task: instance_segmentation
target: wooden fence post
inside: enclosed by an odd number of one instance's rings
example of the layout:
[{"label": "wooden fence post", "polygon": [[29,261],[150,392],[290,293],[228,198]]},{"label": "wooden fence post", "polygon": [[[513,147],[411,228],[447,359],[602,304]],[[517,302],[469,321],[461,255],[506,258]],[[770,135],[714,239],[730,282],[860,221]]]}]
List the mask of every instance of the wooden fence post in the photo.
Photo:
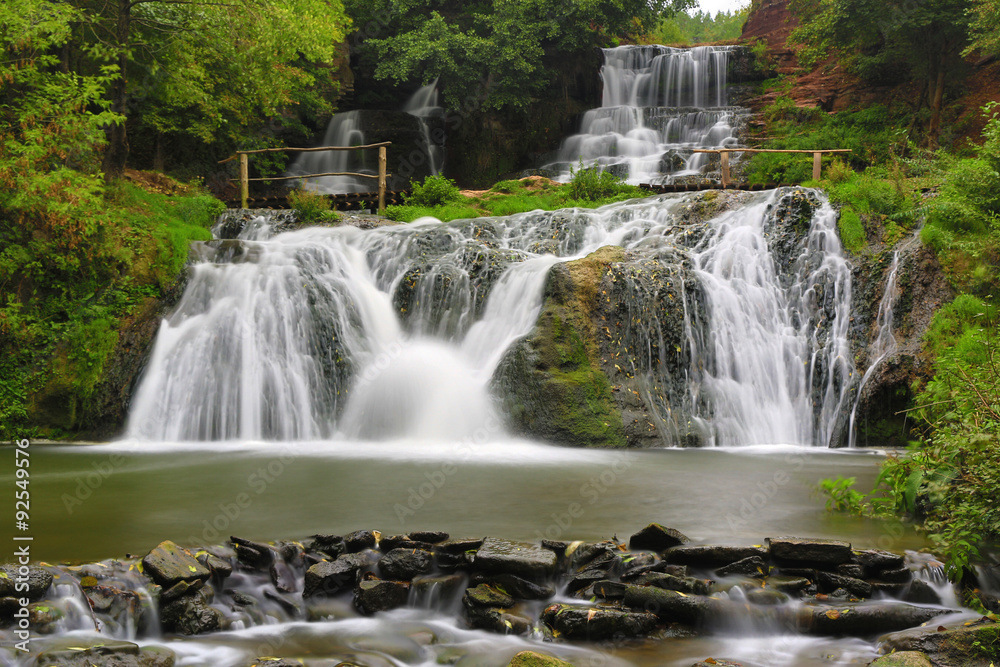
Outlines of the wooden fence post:
[{"label": "wooden fence post", "polygon": [[721,167],[721,178],[723,189],[729,186],[731,181],[730,172],[729,152],[725,151],[720,151]]},{"label": "wooden fence post", "polygon": [[240,178],[241,202],[241,208],[246,209],[248,205],[248,155],[244,153],[240,153],[240,160],[239,168]]},{"label": "wooden fence post", "polygon": [[385,146],[380,146],[378,158],[379,171],[378,182],[378,215],[385,215],[386,176],[387,154],[387,150]]},{"label": "wooden fence post", "polygon": [[812,177],[815,182],[821,179],[822,169],[822,152],[813,152],[813,170]]}]

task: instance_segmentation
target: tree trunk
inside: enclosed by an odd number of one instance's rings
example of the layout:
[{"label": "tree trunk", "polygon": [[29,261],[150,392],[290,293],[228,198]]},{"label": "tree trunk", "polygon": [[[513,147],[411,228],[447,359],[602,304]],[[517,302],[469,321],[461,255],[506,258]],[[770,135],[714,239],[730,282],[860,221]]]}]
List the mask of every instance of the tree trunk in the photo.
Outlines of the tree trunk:
[{"label": "tree trunk", "polygon": [[119,78],[113,82],[111,90],[111,110],[123,117],[122,122],[110,126],[108,134],[109,144],[104,156],[103,167],[106,180],[112,180],[121,176],[124,171],[129,150],[125,121],[127,98],[127,81],[126,77],[129,47],[131,0],[118,0],[116,35],[118,54]]}]

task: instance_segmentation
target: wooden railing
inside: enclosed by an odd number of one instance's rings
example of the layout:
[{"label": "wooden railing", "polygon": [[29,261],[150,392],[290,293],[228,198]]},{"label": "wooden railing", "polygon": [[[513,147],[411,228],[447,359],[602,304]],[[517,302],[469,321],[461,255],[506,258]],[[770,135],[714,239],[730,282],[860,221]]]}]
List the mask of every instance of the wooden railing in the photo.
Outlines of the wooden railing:
[{"label": "wooden railing", "polygon": [[729,154],[735,152],[764,153],[813,153],[813,180],[820,180],[822,172],[822,155],[826,153],[850,153],[851,149],[800,150],[784,149],[723,148],[725,149],[694,149],[692,153],[715,153],[720,154],[722,187],[728,187],[732,182],[730,170]]},{"label": "wooden railing", "polygon": [[[386,180],[391,174],[386,174],[387,154],[387,148],[392,142],[381,142],[381,143],[353,146],[332,146],[309,148],[272,148],[242,151],[238,151],[233,155],[219,162],[220,165],[239,157],[239,179],[229,179],[233,182],[240,181],[241,208],[247,208],[249,193],[249,181],[275,181],[304,179],[327,176],[351,176],[378,179],[378,208],[379,214],[384,214],[385,208]],[[280,152],[306,152],[367,149],[378,148],[378,175],[349,172],[334,172],[310,174],[302,174],[294,176],[257,178],[248,178],[249,155],[261,153]]]}]

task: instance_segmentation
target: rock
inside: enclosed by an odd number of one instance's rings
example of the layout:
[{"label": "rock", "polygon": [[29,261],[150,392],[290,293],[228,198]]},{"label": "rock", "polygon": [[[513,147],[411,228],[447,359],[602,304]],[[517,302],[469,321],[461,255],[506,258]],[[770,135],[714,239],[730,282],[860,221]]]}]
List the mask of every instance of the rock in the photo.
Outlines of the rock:
[{"label": "rock", "polygon": [[557,604],[546,607],[541,616],[541,621],[567,639],[598,641],[613,638],[630,638],[646,636],[654,630],[658,622],[657,615],[650,613],[625,611],[603,607],[585,608]]},{"label": "rock", "polygon": [[407,605],[410,589],[410,584],[406,582],[394,581],[387,581],[374,579],[360,582],[355,592],[354,603],[357,609],[362,613],[368,615],[401,607]]},{"label": "rock", "polygon": [[572,664],[547,655],[542,654],[532,651],[522,651],[514,656],[506,667],[572,667]]},{"label": "rock", "polygon": [[53,575],[46,568],[35,566],[28,566],[27,584],[28,588],[25,596],[25,591],[19,591],[15,588],[17,583],[25,583],[17,581],[20,576],[16,565],[0,565],[0,597],[25,597],[33,601],[43,598],[53,582]]},{"label": "rock", "polygon": [[817,581],[822,591],[831,592],[839,588],[845,589],[855,596],[861,598],[868,598],[872,596],[873,588],[868,582],[850,577],[842,576],[826,572],[817,572]]},{"label": "rock", "polygon": [[518,543],[491,537],[486,538],[476,553],[473,565],[478,572],[511,574],[531,580],[543,580],[551,577],[555,571],[557,560],[555,553],[535,545]]},{"label": "rock", "polygon": [[886,569],[897,569],[903,567],[905,563],[905,559],[902,555],[880,550],[859,550],[854,552],[855,560],[860,564],[871,571]]},{"label": "rock", "polygon": [[649,550],[658,552],[687,543],[689,539],[677,530],[665,527],[656,523],[652,523],[629,538],[629,550]]},{"label": "rock", "polygon": [[398,580],[411,580],[415,575],[428,573],[434,568],[434,555],[429,551],[418,549],[410,549],[396,548],[383,555],[378,562],[379,569],[386,578]]},{"label": "rock", "polygon": [[740,560],[715,570],[715,574],[721,577],[741,575],[756,578],[764,578],[768,576],[769,571],[769,567],[760,556],[753,556]]},{"label": "rock", "polygon": [[448,575],[428,576],[417,577],[413,579],[411,586],[418,605],[430,606],[435,609],[441,602],[456,600],[459,594],[465,589],[466,577],[460,574],[452,574]]},{"label": "rock", "polygon": [[972,625],[939,629],[935,627],[913,628],[879,637],[881,643],[880,651],[918,652],[925,653],[933,665],[971,667],[987,667],[995,661],[995,652],[992,659],[979,649],[983,647],[996,647],[1000,641],[1000,625],[991,621],[983,621]]},{"label": "rock", "polygon": [[37,667],[91,667],[98,665],[105,667],[173,667],[175,660],[174,652],[162,647],[140,647],[134,643],[103,638],[98,646],[80,646],[80,640],[64,640],[67,648],[50,648],[39,653],[33,664]]},{"label": "rock", "polygon": [[705,597],[688,595],[675,591],[653,587],[629,586],[626,590],[623,603],[627,607],[656,615],[662,620],[669,622],[678,622],[690,625],[697,625],[706,619],[712,611],[715,605],[715,601]]},{"label": "rock", "polygon": [[355,553],[374,548],[378,540],[378,535],[376,531],[366,530],[356,531],[344,536],[344,542],[347,553]]},{"label": "rock", "polygon": [[263,569],[268,567],[275,561],[275,555],[271,545],[256,542],[234,536],[233,535],[230,539],[240,563],[251,569]]},{"label": "rock", "polygon": [[690,565],[705,568],[726,565],[752,557],[767,559],[769,554],[767,549],[759,546],[689,545],[671,548],[663,554],[664,560],[670,563]]},{"label": "rock", "polygon": [[827,540],[781,537],[768,539],[771,555],[776,559],[787,561],[796,561],[837,565],[850,561],[853,556],[850,543],[836,540]]},{"label": "rock", "polygon": [[513,606],[515,601],[511,596],[485,584],[467,589],[463,601],[466,604],[478,607],[489,607],[505,609]]},{"label": "rock", "polygon": [[849,604],[830,606],[803,606],[797,614],[797,624],[800,631],[818,635],[854,635],[865,636],[911,628],[919,625],[949,610],[921,607],[900,603],[883,603]]},{"label": "rock", "polygon": [[448,533],[440,531],[415,531],[410,533],[410,538],[416,541],[424,542],[432,544],[437,544],[448,540],[450,536]]},{"label": "rock", "polygon": [[477,575],[472,578],[472,584],[486,583],[499,588],[515,598],[522,600],[544,600],[552,597],[555,593],[554,587],[547,585],[540,585],[514,575],[501,574],[497,575]]},{"label": "rock", "polygon": [[942,605],[942,601],[940,596],[930,584],[920,579],[912,580],[903,597],[904,601],[920,604]]},{"label": "rock", "polygon": [[933,667],[933,665],[927,656],[923,653],[915,651],[903,651],[880,657],[869,664],[869,667]]},{"label": "rock", "polygon": [[190,582],[199,579],[208,579],[212,573],[188,552],[171,541],[164,541],[147,554],[142,561],[145,574],[151,578],[154,582],[166,588],[171,587],[181,581]]},{"label": "rock", "polygon": [[203,591],[199,590],[192,595],[183,597],[161,606],[160,611],[161,625],[166,632],[184,635],[195,635],[208,633],[218,630],[221,626],[224,617],[219,611],[211,607]]},{"label": "rock", "polygon": [[344,554],[333,561],[323,561],[312,566],[305,572],[303,597],[309,597],[315,595],[332,595],[354,587],[362,570],[372,565],[372,558],[366,554],[356,553]]}]

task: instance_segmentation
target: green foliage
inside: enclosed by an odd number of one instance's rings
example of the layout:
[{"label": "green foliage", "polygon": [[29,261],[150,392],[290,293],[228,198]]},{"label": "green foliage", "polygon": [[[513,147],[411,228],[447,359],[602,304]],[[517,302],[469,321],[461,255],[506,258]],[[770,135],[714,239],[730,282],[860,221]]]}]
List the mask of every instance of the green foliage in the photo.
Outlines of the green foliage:
[{"label": "green foliage", "polygon": [[838,229],[843,246],[850,252],[856,254],[861,252],[866,247],[866,237],[864,228],[860,218],[856,212],[851,208],[846,208],[841,211],[838,223]]},{"label": "green foliage", "polygon": [[412,194],[407,197],[407,204],[426,207],[432,207],[458,201],[461,197],[459,188],[452,179],[448,179],[442,175],[432,175],[426,177],[422,183],[411,183]]},{"label": "green foliage", "polygon": [[641,33],[665,11],[677,11],[695,4],[689,0],[534,0],[527,2],[462,3],[457,0],[413,0],[403,3],[392,0],[346,0],[345,5],[356,26],[363,26],[357,48],[363,68],[370,68],[378,79],[403,82],[439,83],[447,108],[456,111],[509,108],[524,109],[553,81],[553,69],[545,66],[546,59],[558,53],[560,58],[579,57],[600,46],[612,46],[619,38]]},{"label": "green foliage", "polygon": [[621,178],[608,171],[603,171],[596,167],[584,167],[582,161],[578,168],[571,169],[572,177],[569,186],[569,195],[571,199],[595,202],[624,195],[629,196],[642,196],[642,192],[639,188],[625,184]]},{"label": "green foliage", "polygon": [[310,190],[300,189],[289,192],[288,197],[289,204],[296,212],[300,221],[304,223],[336,223],[341,218],[337,212],[331,210],[331,201],[327,196]]},{"label": "green foliage", "polygon": [[730,11],[720,11],[715,14],[700,9],[693,12],[679,12],[668,18],[661,19],[654,29],[641,39],[641,43],[684,46],[736,40],[740,38],[743,26],[749,14],[749,4],[745,7]]}]

